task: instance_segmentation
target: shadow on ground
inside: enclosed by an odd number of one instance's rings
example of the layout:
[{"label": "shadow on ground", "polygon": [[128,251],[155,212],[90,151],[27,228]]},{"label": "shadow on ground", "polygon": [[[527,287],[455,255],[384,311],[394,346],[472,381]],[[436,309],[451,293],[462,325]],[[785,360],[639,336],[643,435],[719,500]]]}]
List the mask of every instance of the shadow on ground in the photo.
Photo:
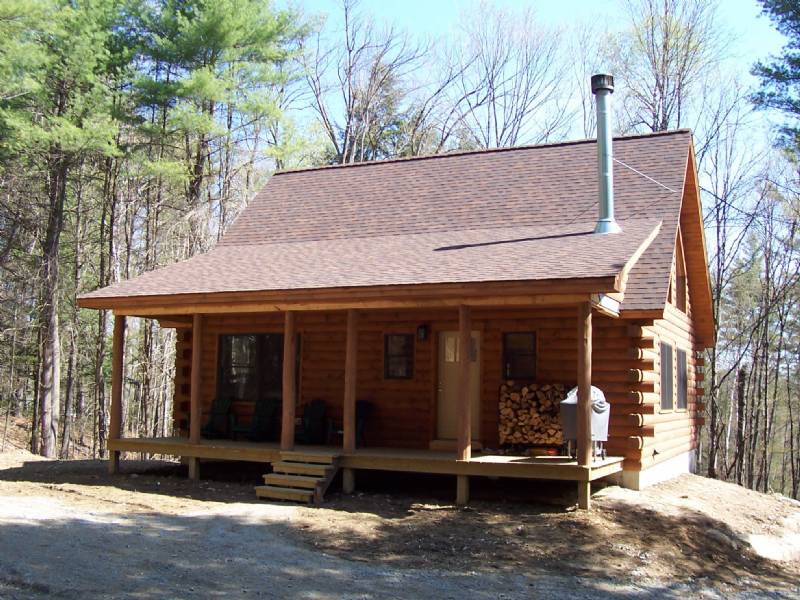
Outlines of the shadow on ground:
[{"label": "shadow on ground", "polygon": [[[391,473],[358,473],[358,494],[343,496],[336,485],[322,509],[297,509],[290,518],[267,513],[270,505],[255,499],[252,486],[258,484],[266,466],[243,463],[203,463],[201,483],[186,480],[186,468],[176,463],[125,461],[122,475],[107,476],[103,461],[33,462],[0,472],[0,481],[110,488],[201,501],[188,516],[169,516],[157,511],[84,518],[31,516],[1,523],[0,538],[0,598],[5,586],[25,597],[102,597],[108,589],[120,590],[120,596],[171,597],[295,597],[426,598],[564,597],[565,588],[571,597],[686,597],[706,590],[749,591],[777,598],[797,597],[798,582],[793,573],[707,533],[713,529],[735,539],[727,524],[690,509],[668,515],[612,498],[599,499],[592,513],[567,510],[574,502],[574,484],[474,479],[469,509],[453,507],[455,478]],[[204,501],[253,504],[231,515]],[[97,556],[103,556],[103,569],[97,569]],[[666,586],[656,580],[675,582]]]}]

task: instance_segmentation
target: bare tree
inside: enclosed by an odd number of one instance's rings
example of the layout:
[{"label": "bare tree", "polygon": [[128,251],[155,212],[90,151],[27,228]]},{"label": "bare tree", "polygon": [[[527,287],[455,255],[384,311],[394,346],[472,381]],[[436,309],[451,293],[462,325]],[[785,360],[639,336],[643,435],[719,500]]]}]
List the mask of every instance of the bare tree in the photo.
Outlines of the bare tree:
[{"label": "bare tree", "polygon": [[716,3],[712,0],[627,0],[627,9],[629,24],[627,30],[616,38],[612,54],[615,72],[620,80],[623,99],[621,105],[622,129],[628,131],[646,130],[657,131],[680,127],[684,124],[688,107],[702,80],[721,59],[727,37],[716,18]]},{"label": "bare tree", "polygon": [[559,31],[548,28],[538,22],[532,9],[512,11],[481,2],[462,19],[463,51],[464,60],[458,81],[459,103],[464,105],[464,124],[471,143],[484,148],[513,146],[522,143],[538,143],[565,136],[570,125],[569,98],[564,92],[569,89],[567,82],[569,76]]},{"label": "bare tree", "polygon": [[342,0],[343,21],[342,42],[326,43],[322,32],[318,32],[304,54],[306,77],[313,98],[312,105],[333,149],[333,162],[350,163],[380,157],[376,147],[389,121],[402,112],[400,106],[412,90],[406,84],[411,73],[419,69],[428,50],[425,46],[412,42],[410,37],[391,26],[383,28],[377,26],[373,19],[358,12],[358,0]]}]

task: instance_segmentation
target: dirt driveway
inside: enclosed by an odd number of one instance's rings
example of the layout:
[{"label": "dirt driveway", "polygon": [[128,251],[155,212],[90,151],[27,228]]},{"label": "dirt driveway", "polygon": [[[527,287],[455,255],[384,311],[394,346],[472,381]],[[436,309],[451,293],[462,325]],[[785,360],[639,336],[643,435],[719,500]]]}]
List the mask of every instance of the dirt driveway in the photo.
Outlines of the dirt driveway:
[{"label": "dirt driveway", "polygon": [[126,474],[109,479],[100,461],[42,461],[22,451],[0,455],[0,598],[436,598],[751,598],[796,598],[800,593],[798,560],[778,562],[761,559],[742,540],[748,535],[776,535],[800,510],[794,503],[694,477],[640,495],[609,487],[601,493],[591,514],[566,511],[563,506],[497,499],[496,490],[477,488],[477,499],[468,510],[459,510],[437,492],[435,482],[408,479],[404,496],[395,479],[390,496],[381,480],[360,480],[361,495],[346,497],[334,493],[322,509],[255,501],[250,470],[233,475],[229,465],[198,485],[185,480],[182,467],[166,463],[126,463]]}]

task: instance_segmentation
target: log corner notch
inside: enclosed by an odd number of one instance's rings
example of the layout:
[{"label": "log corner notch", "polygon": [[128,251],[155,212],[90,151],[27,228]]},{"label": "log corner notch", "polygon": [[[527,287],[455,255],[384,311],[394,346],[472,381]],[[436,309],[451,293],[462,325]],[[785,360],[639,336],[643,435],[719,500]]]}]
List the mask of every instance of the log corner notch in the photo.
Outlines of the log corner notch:
[{"label": "log corner notch", "polygon": [[578,354],[577,369],[578,396],[577,401],[577,454],[578,464],[587,469],[587,478],[578,482],[578,504],[580,509],[588,510],[590,506],[590,500],[591,486],[589,472],[592,460],[591,439],[591,392],[592,352],[592,308],[589,302],[579,304],[577,314],[578,318],[577,333]]},{"label": "log corner notch", "polygon": [[[119,440],[122,436],[122,400],[124,365],[124,351],[125,339],[126,317],[121,315],[115,315],[113,332],[112,349],[112,389],[108,440]],[[109,450],[109,462],[108,466],[109,474],[115,474],[119,472],[120,450]]]}]

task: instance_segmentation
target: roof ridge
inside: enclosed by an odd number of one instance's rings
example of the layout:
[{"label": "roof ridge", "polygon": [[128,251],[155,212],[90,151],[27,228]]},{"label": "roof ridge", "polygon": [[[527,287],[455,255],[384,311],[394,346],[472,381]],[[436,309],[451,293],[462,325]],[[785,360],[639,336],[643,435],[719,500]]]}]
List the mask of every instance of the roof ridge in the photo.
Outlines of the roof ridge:
[{"label": "roof ridge", "polygon": [[[437,154],[433,154],[358,162],[354,163],[322,165],[276,171],[272,176],[286,175],[323,170],[357,168],[388,164],[441,159],[471,155],[496,154],[515,151],[539,149],[592,143],[596,143],[596,138],[585,138],[581,139],[516,146],[454,151]],[[614,136],[613,141],[619,141],[682,134],[692,134],[691,128],[681,128],[672,130]]]}]

